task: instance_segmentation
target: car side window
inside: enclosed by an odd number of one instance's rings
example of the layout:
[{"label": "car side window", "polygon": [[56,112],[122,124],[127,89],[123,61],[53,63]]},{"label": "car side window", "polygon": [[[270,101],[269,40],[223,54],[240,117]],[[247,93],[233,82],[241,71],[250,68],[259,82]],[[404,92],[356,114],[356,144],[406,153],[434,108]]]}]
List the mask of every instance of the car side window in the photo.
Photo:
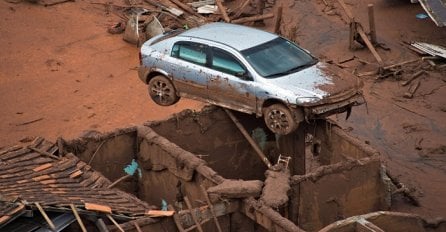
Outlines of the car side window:
[{"label": "car side window", "polygon": [[234,56],[227,52],[221,49],[213,47],[212,50],[212,59],[211,68],[225,73],[241,77],[242,76],[246,74],[246,70],[245,68]]},{"label": "car side window", "polygon": [[184,43],[179,42],[175,44],[172,49],[171,56],[200,65],[206,66],[206,46],[201,44],[188,42]]}]

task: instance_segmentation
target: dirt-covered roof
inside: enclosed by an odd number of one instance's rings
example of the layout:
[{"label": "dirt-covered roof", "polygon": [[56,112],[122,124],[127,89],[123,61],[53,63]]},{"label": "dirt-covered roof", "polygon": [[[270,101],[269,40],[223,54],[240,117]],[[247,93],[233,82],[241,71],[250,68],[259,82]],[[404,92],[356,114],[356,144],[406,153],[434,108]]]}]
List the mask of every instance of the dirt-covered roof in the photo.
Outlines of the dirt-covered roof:
[{"label": "dirt-covered roof", "polygon": [[74,205],[79,214],[96,214],[107,213],[118,219],[133,219],[144,216],[149,209],[148,204],[125,192],[107,187],[112,183],[98,172],[72,154],[67,154],[62,157],[58,156],[58,146],[39,137],[29,145],[11,147],[0,151],[0,197],[0,225],[14,219],[26,209],[36,209],[40,204],[45,211],[72,212],[70,204]]}]

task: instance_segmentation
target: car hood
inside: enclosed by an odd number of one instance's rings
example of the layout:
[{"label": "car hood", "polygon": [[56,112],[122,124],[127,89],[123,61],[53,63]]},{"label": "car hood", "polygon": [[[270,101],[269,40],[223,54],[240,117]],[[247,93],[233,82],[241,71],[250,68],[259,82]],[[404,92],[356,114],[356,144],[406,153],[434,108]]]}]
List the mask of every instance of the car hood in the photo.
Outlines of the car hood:
[{"label": "car hood", "polygon": [[265,79],[268,83],[277,87],[287,93],[294,95],[297,99],[297,103],[303,104],[308,103],[312,103],[324,101],[336,96],[342,95],[346,98],[350,97],[356,94],[362,86],[362,82],[355,76],[336,66],[321,62],[305,69],[285,76],[269,79]]}]

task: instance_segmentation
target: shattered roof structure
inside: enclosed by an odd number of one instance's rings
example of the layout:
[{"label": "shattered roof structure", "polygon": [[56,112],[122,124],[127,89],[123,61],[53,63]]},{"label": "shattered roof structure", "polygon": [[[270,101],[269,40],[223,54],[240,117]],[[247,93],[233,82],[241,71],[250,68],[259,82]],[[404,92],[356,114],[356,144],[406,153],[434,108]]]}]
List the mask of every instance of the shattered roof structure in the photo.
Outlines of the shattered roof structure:
[{"label": "shattered roof structure", "polygon": [[420,3],[423,8],[437,26],[441,27],[446,26],[446,1],[442,0],[419,0]]},{"label": "shattered roof structure", "polygon": [[[29,145],[25,147],[17,146],[0,151],[0,207],[0,228],[29,210],[41,209],[47,212],[66,212],[71,213],[75,210],[80,214],[91,215],[109,214],[114,218],[122,220],[129,220],[144,216],[149,209],[148,204],[125,192],[115,189],[110,189],[111,182],[101,174],[69,152],[64,156],[57,156],[59,150],[57,146],[41,138],[37,138]],[[76,209],[71,209],[73,204]]]}]

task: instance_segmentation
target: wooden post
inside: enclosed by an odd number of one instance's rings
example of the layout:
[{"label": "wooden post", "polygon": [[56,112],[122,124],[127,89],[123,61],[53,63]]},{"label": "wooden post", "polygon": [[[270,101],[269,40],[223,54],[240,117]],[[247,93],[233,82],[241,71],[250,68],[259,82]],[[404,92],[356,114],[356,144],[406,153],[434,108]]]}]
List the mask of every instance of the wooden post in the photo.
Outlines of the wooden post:
[{"label": "wooden post", "polygon": [[136,230],[138,231],[136,232],[144,232],[142,230],[136,222],[133,222],[133,226],[134,225]]},{"label": "wooden post", "polygon": [[77,211],[74,205],[75,204],[70,204],[70,207],[75,217],[78,222],[79,226],[80,226],[82,231],[84,232],[88,232],[87,231]]},{"label": "wooden post", "polygon": [[375,24],[374,13],[374,5],[372,4],[368,4],[368,14],[369,22],[370,36],[372,44],[376,44],[377,43],[376,32]]},{"label": "wooden post", "polygon": [[237,23],[237,24],[261,20],[269,18],[273,18],[274,16],[274,14],[272,13],[267,13],[263,15],[258,15],[249,17],[245,17],[237,19],[231,21],[231,23]]},{"label": "wooden post", "polygon": [[240,16],[243,12],[244,10],[251,0],[245,0],[241,6],[234,15],[234,19],[235,18],[241,17]]},{"label": "wooden post", "polygon": [[278,6],[280,7],[277,7],[275,15],[274,29],[274,33],[279,34],[280,32],[280,27],[282,15],[282,5]]},{"label": "wooden post", "polygon": [[263,153],[259,147],[255,142],[250,136],[246,130],[240,123],[238,120],[229,110],[225,109],[224,108],[225,111],[243,135],[248,141],[255,151],[260,158],[265,164],[268,168],[269,170],[272,166],[270,162],[266,156]]}]

